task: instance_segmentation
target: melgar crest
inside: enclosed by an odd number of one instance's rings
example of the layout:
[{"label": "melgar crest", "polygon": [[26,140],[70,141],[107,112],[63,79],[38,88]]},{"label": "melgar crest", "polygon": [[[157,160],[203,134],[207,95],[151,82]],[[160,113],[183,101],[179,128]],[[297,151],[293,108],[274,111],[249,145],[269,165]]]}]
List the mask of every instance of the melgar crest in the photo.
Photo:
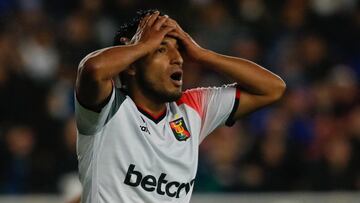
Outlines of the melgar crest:
[{"label": "melgar crest", "polygon": [[187,128],[183,118],[180,118],[170,122],[169,123],[175,137],[178,141],[186,141],[189,137],[190,139],[190,133]]}]

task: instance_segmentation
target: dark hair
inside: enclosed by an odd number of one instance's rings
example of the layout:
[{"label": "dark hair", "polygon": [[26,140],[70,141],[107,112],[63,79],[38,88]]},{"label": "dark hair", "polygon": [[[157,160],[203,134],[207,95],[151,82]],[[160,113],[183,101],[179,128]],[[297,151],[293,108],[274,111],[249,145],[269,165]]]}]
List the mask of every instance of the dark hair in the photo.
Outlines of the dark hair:
[{"label": "dark hair", "polygon": [[[114,41],[113,44],[114,46],[119,45],[124,45],[124,43],[119,40],[123,37],[130,39],[131,39],[135,33],[138,27],[138,25],[142,18],[149,14],[153,14],[155,12],[160,10],[157,9],[151,9],[147,10],[140,10],[136,12],[136,14],[133,19],[132,19],[128,22],[123,24],[120,28],[116,33],[114,37]],[[165,14],[160,11],[160,16],[162,16]]]},{"label": "dark hair", "polygon": [[[154,12],[159,11],[160,12],[160,16],[166,15],[157,9],[149,9],[147,10],[141,10],[137,11],[135,16],[128,22],[123,24],[120,28],[115,34],[113,44],[114,46],[121,45],[125,45],[125,43],[120,40],[123,37],[127,37],[125,38],[131,39],[136,32],[139,23],[145,16],[149,14],[153,14]],[[121,88],[125,91],[127,91],[126,82],[127,84],[127,73],[126,75],[124,71],[119,74],[119,79],[121,82]]]}]

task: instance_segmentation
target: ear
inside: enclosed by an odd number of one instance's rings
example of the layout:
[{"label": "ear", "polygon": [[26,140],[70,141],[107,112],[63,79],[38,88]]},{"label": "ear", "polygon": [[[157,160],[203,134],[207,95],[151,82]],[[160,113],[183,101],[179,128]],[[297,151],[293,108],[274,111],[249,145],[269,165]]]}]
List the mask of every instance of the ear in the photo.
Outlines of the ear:
[{"label": "ear", "polygon": [[119,39],[121,44],[128,45],[130,43],[130,39],[126,37],[122,37]]}]

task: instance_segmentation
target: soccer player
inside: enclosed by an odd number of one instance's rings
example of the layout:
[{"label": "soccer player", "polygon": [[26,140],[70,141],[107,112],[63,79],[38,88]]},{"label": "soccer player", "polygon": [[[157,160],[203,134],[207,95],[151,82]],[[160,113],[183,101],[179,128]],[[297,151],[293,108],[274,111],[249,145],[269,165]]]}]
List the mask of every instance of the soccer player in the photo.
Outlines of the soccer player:
[{"label": "soccer player", "polygon": [[[230,126],[238,119],[281,98],[285,89],[285,84],[278,76],[252,62],[239,58],[221,55],[201,47],[179,26],[177,22],[166,15],[162,15],[157,11],[149,11],[141,14],[133,23],[122,27],[115,40],[115,46],[102,49],[89,54],[80,62],[76,84],[76,117],[78,132],[78,152],[80,179],[83,186],[82,203],[134,203],[189,202],[194,184],[198,161],[198,146],[206,136],[219,126],[224,125]],[[200,64],[202,67],[217,71],[233,78],[237,83],[221,87],[192,89],[182,92],[184,58]]]}]

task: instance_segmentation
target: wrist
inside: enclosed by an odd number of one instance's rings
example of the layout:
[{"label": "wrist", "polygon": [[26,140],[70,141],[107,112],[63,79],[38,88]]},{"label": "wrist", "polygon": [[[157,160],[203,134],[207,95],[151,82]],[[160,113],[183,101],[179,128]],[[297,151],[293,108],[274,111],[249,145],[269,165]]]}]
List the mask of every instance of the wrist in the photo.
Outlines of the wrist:
[{"label": "wrist", "polygon": [[148,54],[153,50],[152,46],[148,43],[142,42],[140,42],[135,45],[139,51],[140,49],[141,51],[143,56],[147,55]]},{"label": "wrist", "polygon": [[206,62],[213,53],[212,51],[206,49],[200,48],[200,49],[195,59],[197,62],[202,63]]}]

